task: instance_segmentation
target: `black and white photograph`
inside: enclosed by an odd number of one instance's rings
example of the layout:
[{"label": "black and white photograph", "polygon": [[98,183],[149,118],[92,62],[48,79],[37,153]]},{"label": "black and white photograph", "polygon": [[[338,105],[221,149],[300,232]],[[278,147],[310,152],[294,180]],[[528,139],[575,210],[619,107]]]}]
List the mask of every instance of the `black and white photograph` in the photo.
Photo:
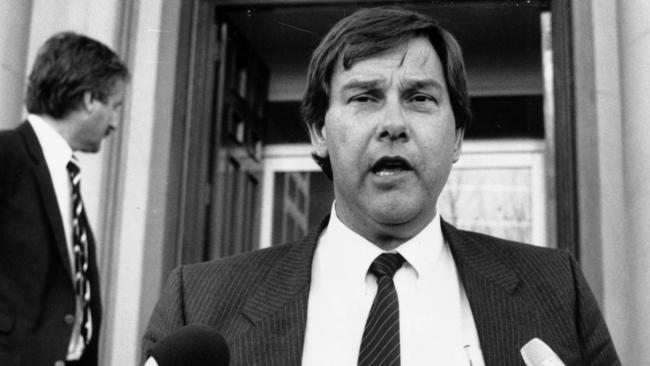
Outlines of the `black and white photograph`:
[{"label": "black and white photograph", "polygon": [[5,0],[0,3],[0,364],[4,366],[263,366],[471,366],[650,365],[650,168],[650,1],[636,0]]}]

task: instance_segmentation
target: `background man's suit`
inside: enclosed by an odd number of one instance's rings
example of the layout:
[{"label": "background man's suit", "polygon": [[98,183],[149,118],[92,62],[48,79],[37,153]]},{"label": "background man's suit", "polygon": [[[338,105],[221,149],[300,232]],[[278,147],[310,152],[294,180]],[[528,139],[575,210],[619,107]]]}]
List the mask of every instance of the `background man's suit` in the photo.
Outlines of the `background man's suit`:
[{"label": "background man's suit", "polygon": [[[443,234],[450,247],[470,303],[486,366],[524,365],[518,350],[533,337],[541,338],[569,365],[578,364],[579,360],[587,360],[587,365],[617,365],[616,354],[604,321],[575,261],[567,253],[514,243],[476,233],[461,231],[443,222]],[[153,314],[144,337],[144,354],[157,341],[186,324],[205,324],[215,327],[225,338],[231,350],[231,365],[300,365],[304,339],[312,260],[318,237],[318,231],[298,242],[215,261],[178,268],[173,272]]]},{"label": "background man's suit", "polygon": [[[68,254],[62,221],[49,171],[35,133],[29,123],[25,122],[16,129],[0,133],[0,303],[0,365],[51,365],[57,360],[65,360],[74,320],[75,306],[75,295],[71,275],[71,266]],[[92,291],[91,299],[99,299],[99,282],[95,256],[95,244],[91,233],[89,233],[89,279]],[[101,311],[100,301],[92,301],[92,310],[95,335],[84,353],[85,357],[96,358]]]}]

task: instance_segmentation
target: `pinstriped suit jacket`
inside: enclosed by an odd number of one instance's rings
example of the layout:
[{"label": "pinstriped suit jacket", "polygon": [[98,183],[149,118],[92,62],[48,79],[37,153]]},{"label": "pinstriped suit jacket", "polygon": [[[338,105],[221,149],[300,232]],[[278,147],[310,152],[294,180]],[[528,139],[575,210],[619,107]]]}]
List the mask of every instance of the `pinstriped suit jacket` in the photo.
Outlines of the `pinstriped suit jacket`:
[{"label": "pinstriped suit jacket", "polygon": [[[536,336],[549,345],[567,365],[620,365],[607,328],[593,296],[574,260],[564,252],[510,242],[480,234],[459,230],[442,221],[443,234],[449,244],[472,309],[486,366],[524,365],[519,352],[521,347]],[[305,330],[312,260],[319,232],[314,232],[301,241],[232,257],[174,269],[152,315],[144,337],[143,350],[145,355],[155,342],[186,324],[203,324],[215,327],[228,342],[231,352],[231,365],[300,365]]]}]

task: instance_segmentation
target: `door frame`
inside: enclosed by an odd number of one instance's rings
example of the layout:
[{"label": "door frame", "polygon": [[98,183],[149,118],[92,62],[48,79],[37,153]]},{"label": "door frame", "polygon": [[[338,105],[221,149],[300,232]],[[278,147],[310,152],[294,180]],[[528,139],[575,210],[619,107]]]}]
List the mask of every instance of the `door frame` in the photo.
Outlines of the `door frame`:
[{"label": "door frame", "polygon": [[[172,149],[170,164],[170,192],[174,192],[168,206],[167,231],[163,264],[163,276],[167,275],[173,267],[198,257],[199,248],[193,247],[197,240],[195,236],[204,231],[202,226],[190,217],[202,213],[200,204],[207,193],[200,183],[204,173],[201,168],[209,147],[197,142],[205,141],[206,107],[210,102],[208,88],[199,75],[205,72],[206,62],[201,61],[210,58],[206,29],[213,20],[215,6],[233,7],[256,6],[329,5],[350,2],[322,0],[190,0],[182,2],[177,66]],[[555,198],[556,246],[579,258],[579,241],[576,147],[576,118],[574,90],[574,76],[572,42],[571,0],[538,1],[548,6],[552,14],[552,27],[554,111],[553,153],[555,160]],[[364,1],[363,4],[369,6],[395,3],[395,1]],[[416,3],[429,1],[411,1]]]}]

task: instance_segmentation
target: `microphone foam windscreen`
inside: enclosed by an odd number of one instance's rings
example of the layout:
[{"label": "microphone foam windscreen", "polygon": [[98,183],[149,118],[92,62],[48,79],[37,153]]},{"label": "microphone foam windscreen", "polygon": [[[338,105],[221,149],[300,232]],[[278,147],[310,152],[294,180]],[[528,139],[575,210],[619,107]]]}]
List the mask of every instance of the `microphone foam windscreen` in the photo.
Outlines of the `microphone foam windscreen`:
[{"label": "microphone foam windscreen", "polygon": [[230,356],[227,344],[223,337],[214,329],[206,326],[198,325],[189,325],[181,328],[154,345],[148,356],[152,356],[159,366],[203,366],[207,365],[216,366],[221,366],[228,365]]},{"label": "microphone foam windscreen", "polygon": [[564,364],[551,348],[545,343],[538,338],[534,338],[521,348],[521,353],[526,365],[535,366],[564,366]]}]

